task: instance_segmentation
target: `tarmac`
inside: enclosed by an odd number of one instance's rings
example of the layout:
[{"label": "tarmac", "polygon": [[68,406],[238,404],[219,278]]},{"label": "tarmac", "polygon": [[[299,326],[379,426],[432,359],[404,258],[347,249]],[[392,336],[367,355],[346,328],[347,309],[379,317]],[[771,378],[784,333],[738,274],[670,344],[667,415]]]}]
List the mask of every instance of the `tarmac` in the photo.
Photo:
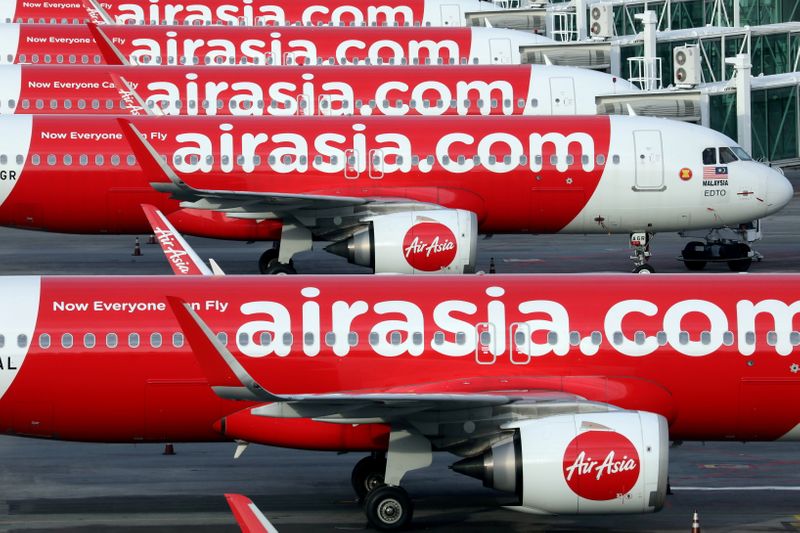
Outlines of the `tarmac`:
[{"label": "tarmac", "polygon": [[[74,532],[197,531],[238,531],[222,494],[233,491],[250,496],[281,532],[354,531],[369,529],[349,483],[351,468],[361,456],[251,446],[239,460],[233,460],[234,444],[176,444],[176,456],[162,456],[163,446],[68,443],[0,436],[0,531]],[[687,442],[670,450],[670,479],[673,492],[662,511],[651,515],[551,517],[522,514],[502,509],[506,496],[447,469],[454,458],[438,453],[431,467],[408,474],[403,483],[415,502],[413,530],[463,533],[483,531],[690,531],[693,510],[698,511],[703,531],[800,531],[800,443],[710,443]],[[158,246],[146,244],[147,235],[140,235],[144,256],[132,257],[134,236],[85,236],[50,234],[0,228],[0,274],[168,274],[172,273]],[[628,272],[631,268],[626,235],[568,236],[500,235],[479,240],[478,269],[488,271],[491,257],[498,273],[591,272],[605,271]],[[800,199],[796,196],[786,209],[763,222],[764,239],[755,246],[765,259],[752,265],[751,272],[800,272]],[[254,274],[264,245],[190,238],[190,242],[202,258],[214,257],[228,274]],[[297,256],[294,264],[300,273],[367,273],[365,269],[347,264],[345,260],[317,250]],[[688,239],[666,234],[653,239],[651,263],[658,272],[687,272],[676,258]],[[728,272],[725,264],[708,265],[710,283],[715,272]],[[790,177],[800,191],[797,174]]]}]

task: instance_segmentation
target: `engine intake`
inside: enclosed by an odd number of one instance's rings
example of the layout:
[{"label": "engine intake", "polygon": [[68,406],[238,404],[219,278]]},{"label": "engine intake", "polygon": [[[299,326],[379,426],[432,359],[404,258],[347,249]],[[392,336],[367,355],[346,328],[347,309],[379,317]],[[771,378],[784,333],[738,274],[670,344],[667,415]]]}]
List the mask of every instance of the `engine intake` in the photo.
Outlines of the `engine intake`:
[{"label": "engine intake", "polygon": [[485,486],[516,494],[519,500],[516,510],[544,514],[625,513],[657,512],[665,502],[668,459],[668,426],[665,418],[656,414],[639,411],[618,411],[604,413],[561,415],[519,422],[514,429],[513,437],[494,445],[481,455],[464,459],[451,466],[454,471],[482,480]]},{"label": "engine intake", "polygon": [[372,268],[377,273],[446,273],[453,274],[474,272],[477,242],[477,218],[474,213],[463,210],[443,209],[439,210],[407,211],[378,216],[371,220],[367,228],[355,233],[347,239],[329,245],[325,250],[346,258],[351,263]]}]

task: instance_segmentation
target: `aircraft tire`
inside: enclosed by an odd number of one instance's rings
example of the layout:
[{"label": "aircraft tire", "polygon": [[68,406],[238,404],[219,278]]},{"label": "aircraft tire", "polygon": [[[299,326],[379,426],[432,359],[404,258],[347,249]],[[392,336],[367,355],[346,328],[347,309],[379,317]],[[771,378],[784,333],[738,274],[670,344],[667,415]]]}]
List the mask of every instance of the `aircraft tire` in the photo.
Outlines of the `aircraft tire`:
[{"label": "aircraft tire", "polygon": [[268,275],[292,275],[297,273],[291,264],[287,264],[281,263],[276,260],[271,263],[264,273]]},{"label": "aircraft tire", "polygon": [[632,271],[633,273],[640,274],[650,274],[655,273],[655,269],[650,265],[646,263],[645,264],[639,265],[635,267]]},{"label": "aircraft tire", "polygon": [[269,268],[273,262],[277,261],[278,255],[278,248],[270,248],[265,251],[260,257],[258,262],[259,266],[259,270],[262,274],[266,274]]},{"label": "aircraft tire", "polygon": [[410,523],[413,513],[413,504],[407,492],[401,487],[384,485],[376,488],[367,494],[364,507],[365,513],[369,524],[376,529],[384,531],[395,531],[403,528]]},{"label": "aircraft tire", "polygon": [[384,484],[384,477],[386,466],[386,459],[372,456],[367,456],[358,461],[354,467],[351,476],[351,483],[356,494],[359,500],[363,502],[367,494],[376,488]]},{"label": "aircraft tire", "polygon": [[732,259],[727,262],[730,271],[735,272],[744,272],[748,271],[752,263],[752,258],[748,256],[750,249],[748,245],[741,243],[736,244],[731,244],[722,249],[720,254],[729,257],[739,257],[739,259]]}]

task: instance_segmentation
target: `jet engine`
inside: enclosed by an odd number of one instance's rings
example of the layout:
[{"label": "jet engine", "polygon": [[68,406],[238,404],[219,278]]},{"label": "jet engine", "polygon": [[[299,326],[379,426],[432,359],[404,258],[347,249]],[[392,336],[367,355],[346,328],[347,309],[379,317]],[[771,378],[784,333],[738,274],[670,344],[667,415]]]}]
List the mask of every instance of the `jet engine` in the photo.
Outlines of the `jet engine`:
[{"label": "jet engine", "polygon": [[561,415],[514,423],[511,438],[497,443],[481,455],[464,459],[450,467],[460,473],[481,479],[485,486],[517,494],[519,505],[513,510],[541,514],[636,513],[656,512],[663,506],[666,494],[668,458],[668,428],[666,419],[659,415],[641,411],[618,411],[590,414]]},{"label": "jet engine", "polygon": [[328,246],[327,251],[347,258],[350,263],[372,268],[377,273],[442,273],[457,274],[474,272],[477,241],[477,218],[474,213],[463,210],[443,209],[439,210],[407,211],[377,216],[369,221],[368,227],[355,233],[351,237]]}]

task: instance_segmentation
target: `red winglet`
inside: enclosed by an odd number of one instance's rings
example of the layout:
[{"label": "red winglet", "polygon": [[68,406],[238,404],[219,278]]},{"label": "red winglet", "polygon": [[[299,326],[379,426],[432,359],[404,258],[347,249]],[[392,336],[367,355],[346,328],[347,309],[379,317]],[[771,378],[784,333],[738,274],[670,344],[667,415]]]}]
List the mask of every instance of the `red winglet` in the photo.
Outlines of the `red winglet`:
[{"label": "red winglet", "polygon": [[87,22],[87,25],[103,57],[106,64],[111,65],[125,65],[130,63],[125,60],[121,53],[116,49],[96,23],[92,22]]},{"label": "red winglet", "polygon": [[261,512],[249,498],[239,494],[225,494],[226,499],[232,511],[235,518],[241,529],[242,533],[277,533],[277,530]]},{"label": "red winglet", "polygon": [[242,387],[242,383],[225,363],[216,348],[210,341],[206,334],[187,308],[187,303],[180,298],[172,296],[166,296],[167,301],[181,328],[187,340],[211,387]]}]

